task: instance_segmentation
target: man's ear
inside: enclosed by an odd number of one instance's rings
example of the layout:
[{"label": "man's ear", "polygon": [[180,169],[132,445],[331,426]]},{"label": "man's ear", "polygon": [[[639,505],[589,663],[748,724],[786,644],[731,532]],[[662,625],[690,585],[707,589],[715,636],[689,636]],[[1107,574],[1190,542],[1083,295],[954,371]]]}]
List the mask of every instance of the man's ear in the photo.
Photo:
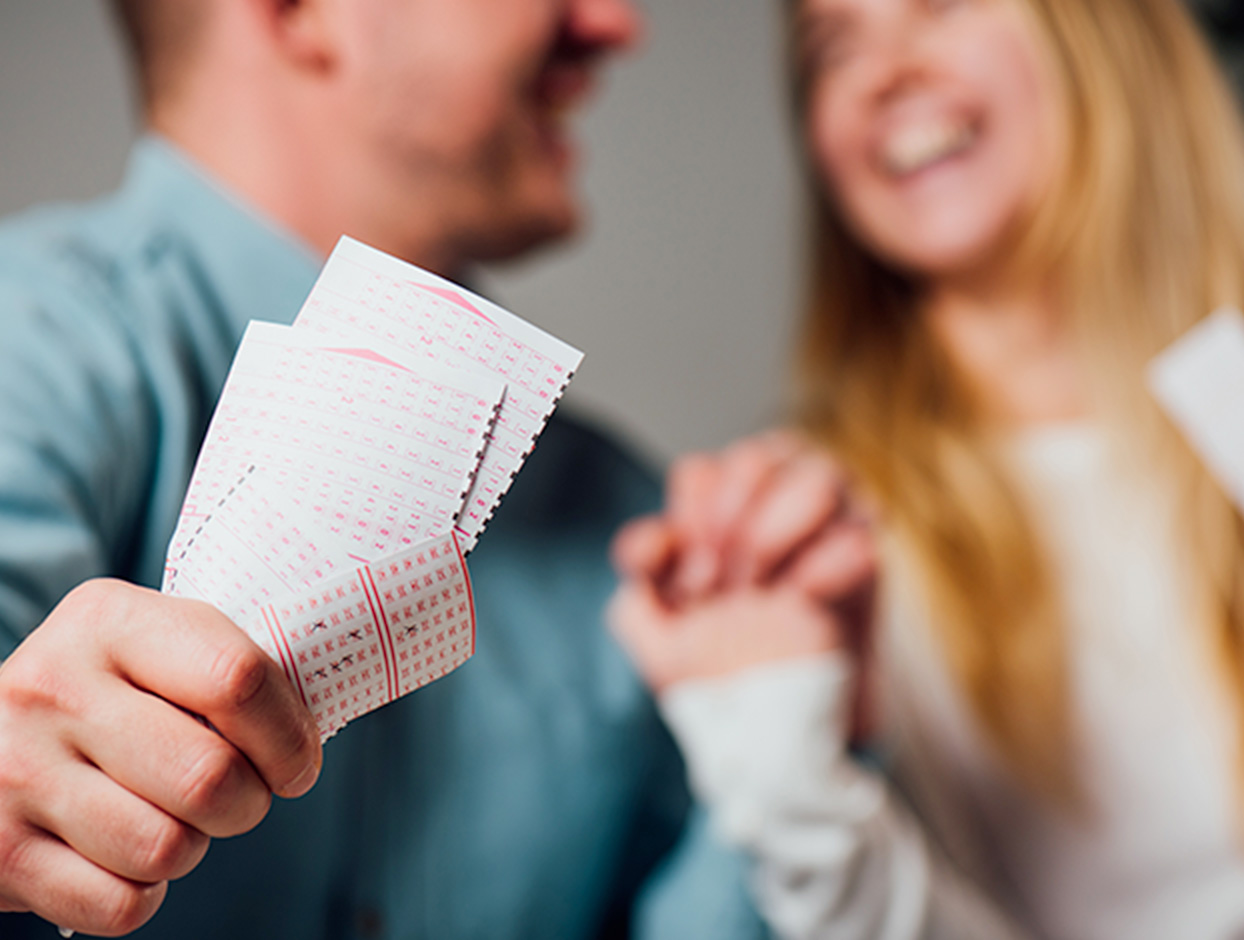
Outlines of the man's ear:
[{"label": "man's ear", "polygon": [[336,17],[338,3],[333,0],[247,0],[253,15],[257,16],[276,49],[295,65],[321,72],[329,71],[336,65],[339,50]]}]

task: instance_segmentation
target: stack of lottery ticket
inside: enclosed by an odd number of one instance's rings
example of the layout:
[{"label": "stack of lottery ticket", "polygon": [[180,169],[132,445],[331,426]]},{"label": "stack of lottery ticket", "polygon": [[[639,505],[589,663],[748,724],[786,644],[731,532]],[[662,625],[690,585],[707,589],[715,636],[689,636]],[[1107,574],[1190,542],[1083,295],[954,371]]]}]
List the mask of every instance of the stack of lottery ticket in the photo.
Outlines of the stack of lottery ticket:
[{"label": "stack of lottery ticket", "polygon": [[474,652],[475,616],[465,556],[474,547],[582,360],[582,353],[467,290],[350,239],[340,241],[292,327],[252,321],[237,353],[199,456],[166,561],[164,593],[208,601],[229,616],[282,666],[328,738],[349,721],[456,669]]}]

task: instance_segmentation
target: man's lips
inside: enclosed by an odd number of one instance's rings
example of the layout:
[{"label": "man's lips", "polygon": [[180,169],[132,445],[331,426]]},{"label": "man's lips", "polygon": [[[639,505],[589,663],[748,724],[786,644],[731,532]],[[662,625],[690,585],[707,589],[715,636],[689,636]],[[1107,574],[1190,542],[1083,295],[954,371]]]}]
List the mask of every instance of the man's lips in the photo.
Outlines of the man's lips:
[{"label": "man's lips", "polygon": [[583,103],[594,88],[594,77],[589,64],[585,62],[569,63],[552,63],[543,70],[537,78],[532,89],[532,100],[543,110],[554,115],[562,115]]}]

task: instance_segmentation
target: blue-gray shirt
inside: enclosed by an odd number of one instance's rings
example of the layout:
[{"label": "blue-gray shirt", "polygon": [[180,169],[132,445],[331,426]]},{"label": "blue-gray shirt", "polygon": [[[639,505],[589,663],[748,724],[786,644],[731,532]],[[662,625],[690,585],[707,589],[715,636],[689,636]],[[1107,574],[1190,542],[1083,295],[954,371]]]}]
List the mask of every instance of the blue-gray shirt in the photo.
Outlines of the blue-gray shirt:
[{"label": "blue-gray shirt", "polygon": [[[478,654],[461,670],[351,726],[328,744],[320,784],[303,800],[278,803],[256,832],[214,844],[201,867],[172,887],[163,910],[136,936],[152,938],[254,940],[334,938],[581,938],[610,936],[740,938],[761,935],[744,895],[738,862],[712,844],[688,800],[679,759],[640,683],[601,625],[601,610],[614,585],[605,554],[608,540],[620,522],[655,505],[659,493],[652,477],[613,444],[581,424],[554,419],[470,561],[478,608]],[[305,247],[234,200],[167,144],[149,137],[136,147],[125,184],[116,194],[88,206],[42,209],[8,221],[0,227],[0,652],[6,656],[72,586],[107,574],[154,586],[195,457],[241,332],[249,319],[291,321],[314,281],[319,262]],[[55,937],[54,928],[32,917],[0,914],[0,937]]]}]

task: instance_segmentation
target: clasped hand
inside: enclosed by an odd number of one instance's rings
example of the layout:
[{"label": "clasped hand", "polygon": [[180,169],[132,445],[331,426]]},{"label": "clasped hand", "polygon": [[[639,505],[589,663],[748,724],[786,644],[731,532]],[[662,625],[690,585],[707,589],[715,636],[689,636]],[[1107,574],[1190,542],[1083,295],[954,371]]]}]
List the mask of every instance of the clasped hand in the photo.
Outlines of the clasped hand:
[{"label": "clasped hand", "polygon": [[[729,675],[752,665],[843,650],[863,666],[868,662],[876,567],[873,525],[841,467],[825,451],[798,434],[780,430],[748,439],[716,455],[693,455],[678,461],[669,475],[664,512],[629,524],[614,541],[614,561],[623,581],[610,609],[610,624],[647,682],[659,694],[678,682]],[[869,719],[861,681],[855,731],[862,734]]]}]

